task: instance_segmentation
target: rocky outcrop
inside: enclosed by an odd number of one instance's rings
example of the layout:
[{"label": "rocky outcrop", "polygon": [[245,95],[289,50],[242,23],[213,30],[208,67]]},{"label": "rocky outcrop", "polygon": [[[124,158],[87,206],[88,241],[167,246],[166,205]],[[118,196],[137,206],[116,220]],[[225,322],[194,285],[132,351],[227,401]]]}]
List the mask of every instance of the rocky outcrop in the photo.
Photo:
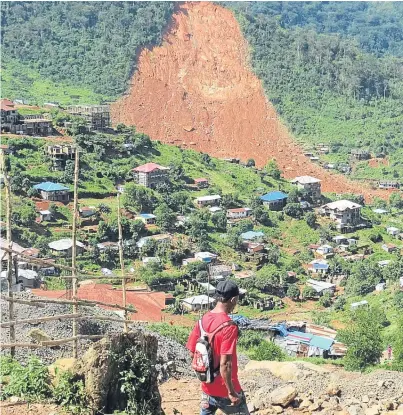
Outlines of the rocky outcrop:
[{"label": "rocky outcrop", "polygon": [[141,331],[135,331],[127,334],[119,334],[102,340],[94,344],[75,365],[74,373],[84,381],[86,393],[90,400],[91,408],[95,411],[103,411],[103,413],[111,413],[125,410],[128,406],[146,408],[148,413],[157,415],[161,413],[161,400],[157,383],[157,373],[155,369],[158,342],[155,336]]}]

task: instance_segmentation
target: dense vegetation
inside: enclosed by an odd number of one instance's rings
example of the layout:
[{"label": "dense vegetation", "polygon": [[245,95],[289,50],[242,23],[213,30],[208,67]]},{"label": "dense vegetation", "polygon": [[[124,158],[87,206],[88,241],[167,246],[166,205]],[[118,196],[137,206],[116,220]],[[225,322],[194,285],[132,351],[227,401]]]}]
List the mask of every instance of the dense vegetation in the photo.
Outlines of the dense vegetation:
[{"label": "dense vegetation", "polygon": [[[135,57],[140,47],[158,44],[161,40],[163,31],[167,24],[173,9],[171,2],[73,2],[40,2],[36,3],[22,2],[6,3],[2,8],[1,20],[2,32],[2,61],[13,75],[25,81],[22,86],[29,88],[29,79],[19,67],[21,63],[40,74],[43,79],[47,79],[57,84],[65,84],[79,88],[86,88],[111,99],[115,98],[124,92],[131,74],[135,68]],[[20,95],[25,91],[20,89],[11,94],[9,98],[31,98]]]},{"label": "dense vegetation", "polygon": [[352,37],[358,41],[361,48],[366,51],[379,55],[388,54],[403,56],[403,6],[397,2],[299,2],[277,2],[240,2],[232,5],[235,9],[245,11],[252,14],[263,14],[276,17],[282,27],[288,29],[298,27],[305,27],[314,29],[317,33],[337,33],[347,37]]},{"label": "dense vegetation", "polygon": [[[284,15],[273,15],[278,3],[257,3],[237,10],[236,14],[251,48],[251,64],[257,75],[262,79],[267,94],[281,116],[298,139],[313,146],[321,142],[332,145],[332,154],[325,157],[328,161],[347,162],[352,148],[366,148],[376,155],[390,155],[390,165],[373,171],[366,169],[367,163],[361,163],[356,174],[357,178],[372,177],[395,178],[403,175],[402,139],[403,110],[401,104],[403,97],[403,68],[402,59],[386,54],[381,58],[362,50],[355,40],[336,34],[319,34],[308,24],[301,28],[284,22],[292,19],[287,17],[286,10],[296,18],[290,10],[302,8],[302,16],[310,16],[311,9],[331,7],[346,7],[343,3],[311,5],[307,3],[296,3],[283,8]],[[355,14],[344,12],[339,15],[338,24],[361,21]]]}]

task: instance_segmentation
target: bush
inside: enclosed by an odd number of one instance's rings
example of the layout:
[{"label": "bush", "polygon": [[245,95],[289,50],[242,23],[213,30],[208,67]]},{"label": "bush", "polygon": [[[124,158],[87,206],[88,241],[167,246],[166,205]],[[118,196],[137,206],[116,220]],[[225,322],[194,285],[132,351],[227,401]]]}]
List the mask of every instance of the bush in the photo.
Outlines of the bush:
[{"label": "bush", "polygon": [[286,356],[280,347],[273,343],[263,340],[259,345],[253,348],[249,354],[249,357],[254,360],[261,361],[265,360],[276,361],[281,361],[285,360]]},{"label": "bush", "polygon": [[165,323],[155,323],[147,326],[149,331],[156,332],[165,337],[169,338],[178,342],[183,345],[185,345],[188,339],[191,330],[187,327],[175,326]]},{"label": "bush", "polygon": [[28,364],[25,366],[20,365],[18,362],[14,362],[10,360],[6,361],[6,372],[8,369],[10,375],[9,382],[3,389],[1,393],[1,397],[4,398],[11,396],[17,396],[29,400],[36,400],[50,397],[51,393],[50,384],[50,379],[48,369],[39,359],[31,355],[28,360]]},{"label": "bush", "polygon": [[244,331],[240,331],[240,334],[238,342],[238,346],[243,349],[247,350],[253,347],[259,346],[263,341],[264,343],[264,335],[260,332],[259,332],[252,330],[242,330]]},{"label": "bush", "polygon": [[90,413],[86,409],[88,405],[88,400],[85,391],[83,380],[76,378],[72,372],[67,371],[62,373],[59,377],[53,392],[54,401],[58,404],[68,408],[69,413],[79,414]]}]

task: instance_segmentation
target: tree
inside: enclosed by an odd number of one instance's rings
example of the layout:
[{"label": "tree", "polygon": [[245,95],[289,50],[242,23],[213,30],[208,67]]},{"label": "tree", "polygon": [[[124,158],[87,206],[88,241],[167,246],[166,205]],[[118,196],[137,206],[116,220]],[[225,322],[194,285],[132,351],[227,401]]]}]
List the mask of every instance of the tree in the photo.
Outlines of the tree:
[{"label": "tree", "polygon": [[403,317],[401,314],[397,322],[397,327],[395,331],[395,336],[393,340],[393,356],[395,361],[401,364],[403,364]]},{"label": "tree", "polygon": [[253,159],[248,159],[247,163],[246,164],[247,167],[255,167],[255,160]]},{"label": "tree", "polygon": [[273,245],[269,246],[267,246],[266,249],[267,260],[269,264],[278,264],[278,262],[280,258],[280,251],[278,247],[279,246]]},{"label": "tree", "polygon": [[316,227],[317,221],[317,217],[315,213],[313,212],[308,212],[305,216],[306,223],[307,223],[309,227],[314,228]]},{"label": "tree", "polygon": [[304,286],[302,293],[302,298],[305,299],[310,299],[318,297],[316,292],[312,287],[308,286]]},{"label": "tree", "polygon": [[390,206],[397,209],[403,209],[403,198],[401,194],[397,192],[393,192],[390,196],[389,201]]},{"label": "tree", "polygon": [[227,219],[225,211],[221,211],[212,215],[212,221],[215,227],[219,230],[225,232],[227,228]]},{"label": "tree", "polygon": [[208,210],[200,209],[191,214],[188,221],[186,223],[186,232],[190,237],[193,242],[195,242],[200,250],[208,249],[208,243],[209,239],[208,234],[208,222],[210,218],[210,214]]},{"label": "tree", "polygon": [[298,299],[300,295],[300,292],[298,286],[295,284],[290,284],[287,289],[287,296],[293,299],[294,300]]},{"label": "tree", "polygon": [[35,206],[32,201],[25,201],[24,203],[19,205],[13,206],[12,217],[12,223],[13,223],[19,226],[32,226],[35,221],[36,217],[36,213]]},{"label": "tree", "polygon": [[268,210],[261,205],[259,205],[253,209],[253,213],[256,221],[257,222],[265,226],[273,226],[273,223],[270,218]]},{"label": "tree", "polygon": [[364,295],[371,292],[375,289],[376,284],[378,284],[381,278],[379,266],[375,263],[365,260],[354,265],[348,278],[346,285],[346,293],[352,295]]},{"label": "tree", "polygon": [[168,231],[173,228],[174,224],[176,220],[176,215],[172,209],[170,209],[168,205],[164,203],[162,203],[154,210],[154,214],[156,217],[156,222],[160,229],[165,232]]},{"label": "tree", "polygon": [[107,205],[103,203],[100,203],[98,206],[98,211],[103,214],[107,214],[111,213],[111,208]]},{"label": "tree", "polygon": [[134,183],[128,183],[125,187],[125,191],[123,197],[123,204],[126,208],[130,208],[134,209],[139,212],[148,212],[152,211],[158,199],[155,197],[153,192],[149,189]]},{"label": "tree", "polygon": [[378,362],[382,354],[383,347],[381,333],[381,327],[378,316],[378,309],[359,309],[352,313],[350,324],[344,329],[339,332],[340,340],[348,346],[347,353],[344,359],[346,370],[356,370],[363,371],[365,368]]},{"label": "tree", "polygon": [[250,353],[250,358],[254,360],[261,361],[265,360],[276,361],[281,361],[285,360],[286,356],[281,348],[277,345],[272,342],[264,341],[257,346],[252,349]]},{"label": "tree", "polygon": [[63,174],[61,178],[61,181],[64,183],[72,184],[74,180],[74,176],[75,164],[73,160],[67,160]]},{"label": "tree", "polygon": [[266,165],[264,169],[269,176],[277,180],[279,180],[281,177],[281,172],[276,161],[273,159],[271,159]]},{"label": "tree", "polygon": [[298,219],[302,217],[303,215],[303,211],[299,203],[288,203],[284,208],[283,210],[285,214],[296,219]]},{"label": "tree", "polygon": [[326,308],[330,307],[332,304],[332,297],[330,293],[329,292],[325,292],[319,299],[318,303],[322,306]]},{"label": "tree", "polygon": [[298,189],[297,188],[293,188],[288,194],[287,203],[299,203],[300,193]]}]

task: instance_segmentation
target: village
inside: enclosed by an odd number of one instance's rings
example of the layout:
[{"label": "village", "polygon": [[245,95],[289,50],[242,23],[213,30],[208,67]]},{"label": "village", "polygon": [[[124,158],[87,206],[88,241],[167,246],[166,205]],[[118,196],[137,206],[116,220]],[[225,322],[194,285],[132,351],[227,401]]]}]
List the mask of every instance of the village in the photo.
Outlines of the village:
[{"label": "village", "polygon": [[[117,209],[122,214],[123,242],[126,272],[129,279],[126,302],[137,311],[130,316],[134,320],[191,326],[200,315],[214,306],[214,291],[218,281],[232,277],[241,287],[240,308],[235,318],[246,329],[258,327],[291,356],[338,358],[345,354],[347,348],[337,340],[337,330],[312,322],[312,309],[326,314],[337,305],[345,312],[371,305],[367,297],[403,289],[403,275],[395,275],[401,271],[403,243],[402,196],[397,185],[379,183],[379,188],[395,188],[393,203],[380,200],[366,201],[359,195],[322,194],[320,179],[302,175],[286,182],[272,160],[264,169],[256,168],[252,159],[244,163],[237,159],[212,159],[208,155],[188,152],[155,143],[122,125],[111,128],[108,106],[73,106],[63,111],[54,104],[45,104],[47,113],[20,115],[12,101],[1,100],[2,139],[1,156],[12,176],[17,172],[18,182],[12,190],[16,198],[12,224],[14,265],[12,292],[29,291],[40,298],[65,299],[71,295],[71,287],[61,278],[67,274],[58,265],[70,265],[74,242],[71,236],[73,203],[72,172],[78,152],[83,153],[83,183],[79,187],[78,236],[74,250],[81,268],[98,274],[100,279],[85,278],[80,281],[77,294],[79,299],[121,303],[121,286],[114,279],[118,274],[119,240],[116,221]],[[8,286],[6,224],[2,216],[1,229],[1,290],[6,293]],[[373,273],[365,283],[358,281],[356,275],[369,264]],[[352,156],[360,158],[369,156],[356,150]],[[92,182],[103,191],[89,190]],[[182,162],[178,164],[174,159],[179,154]],[[294,321],[294,313],[302,319]],[[122,205],[115,203],[121,197]]]}]

